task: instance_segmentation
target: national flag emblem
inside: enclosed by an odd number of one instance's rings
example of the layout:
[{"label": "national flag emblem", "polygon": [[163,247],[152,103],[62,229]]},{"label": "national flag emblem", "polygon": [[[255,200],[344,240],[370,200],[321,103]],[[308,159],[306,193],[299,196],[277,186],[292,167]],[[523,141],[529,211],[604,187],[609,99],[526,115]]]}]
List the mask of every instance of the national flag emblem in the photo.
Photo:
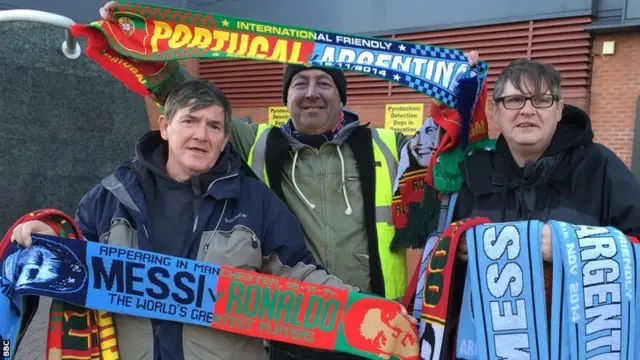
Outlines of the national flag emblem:
[{"label": "national flag emblem", "polygon": [[[150,33],[153,31],[148,28],[153,22],[137,14],[129,13],[125,14],[121,13],[116,13],[115,15],[117,19],[117,27],[113,22],[105,21],[102,26],[118,45],[124,50],[143,55],[147,55],[147,50],[145,46],[150,38]],[[148,20],[150,24],[147,23]]]},{"label": "national flag emblem", "polygon": [[132,20],[127,17],[119,17],[118,20],[119,25],[124,34],[128,37],[132,36],[135,30],[135,28]]}]

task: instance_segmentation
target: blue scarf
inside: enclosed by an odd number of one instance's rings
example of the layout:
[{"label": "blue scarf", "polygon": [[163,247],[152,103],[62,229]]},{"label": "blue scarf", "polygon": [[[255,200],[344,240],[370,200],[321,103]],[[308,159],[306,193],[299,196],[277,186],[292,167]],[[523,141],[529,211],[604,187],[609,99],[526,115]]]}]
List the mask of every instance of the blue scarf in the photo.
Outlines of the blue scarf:
[{"label": "blue scarf", "polygon": [[636,338],[635,323],[640,319],[636,307],[640,295],[638,287],[640,245],[631,242],[623,233],[612,227],[577,226],[562,222],[551,221],[553,249],[553,286],[551,320],[548,324],[545,298],[540,243],[542,223],[538,221],[522,221],[507,223],[479,225],[465,232],[470,256],[458,330],[457,359],[569,359],[573,360],[592,359],[639,359],[640,355],[634,344]]}]

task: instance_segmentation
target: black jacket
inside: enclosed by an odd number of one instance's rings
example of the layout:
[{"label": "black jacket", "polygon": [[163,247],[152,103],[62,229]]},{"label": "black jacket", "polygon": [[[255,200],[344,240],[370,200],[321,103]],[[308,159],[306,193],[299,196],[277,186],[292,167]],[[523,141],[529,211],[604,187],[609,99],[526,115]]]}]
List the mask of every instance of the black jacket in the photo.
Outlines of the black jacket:
[{"label": "black jacket", "polygon": [[484,152],[471,155],[461,167],[466,180],[456,205],[456,215],[457,219],[480,216],[486,216],[493,222],[502,222],[534,219],[542,221],[554,220],[568,222],[576,225],[613,226],[629,235],[640,235],[640,185],[625,164],[610,150],[604,146],[593,142],[593,133],[588,115],[577,107],[565,105],[562,118],[548,148],[538,161],[527,163],[522,169],[517,165],[503,137],[498,138],[495,152]]}]

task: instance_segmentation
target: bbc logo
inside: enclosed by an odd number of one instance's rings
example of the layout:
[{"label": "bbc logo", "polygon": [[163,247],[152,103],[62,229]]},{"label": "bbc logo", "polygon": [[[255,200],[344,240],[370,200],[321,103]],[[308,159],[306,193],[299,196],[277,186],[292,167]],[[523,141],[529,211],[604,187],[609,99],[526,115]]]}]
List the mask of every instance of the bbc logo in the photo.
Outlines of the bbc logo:
[{"label": "bbc logo", "polygon": [[3,357],[10,357],[10,341],[8,340],[3,340],[2,343],[2,353]]}]

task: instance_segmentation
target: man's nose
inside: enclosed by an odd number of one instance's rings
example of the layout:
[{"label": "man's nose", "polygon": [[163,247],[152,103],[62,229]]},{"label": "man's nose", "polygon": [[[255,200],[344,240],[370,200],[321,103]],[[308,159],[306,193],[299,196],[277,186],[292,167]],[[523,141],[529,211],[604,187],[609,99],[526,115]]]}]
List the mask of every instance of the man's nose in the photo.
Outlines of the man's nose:
[{"label": "man's nose", "polygon": [[312,82],[313,83],[310,83],[305,94],[305,97],[314,99],[319,97],[318,89],[316,84]]},{"label": "man's nose", "polygon": [[520,113],[524,115],[528,115],[535,114],[536,108],[533,106],[532,101],[531,99],[526,99],[523,107],[521,108]]},{"label": "man's nose", "polygon": [[203,121],[198,124],[194,131],[193,137],[200,140],[205,139],[206,139],[208,128],[208,126],[206,122]]}]

